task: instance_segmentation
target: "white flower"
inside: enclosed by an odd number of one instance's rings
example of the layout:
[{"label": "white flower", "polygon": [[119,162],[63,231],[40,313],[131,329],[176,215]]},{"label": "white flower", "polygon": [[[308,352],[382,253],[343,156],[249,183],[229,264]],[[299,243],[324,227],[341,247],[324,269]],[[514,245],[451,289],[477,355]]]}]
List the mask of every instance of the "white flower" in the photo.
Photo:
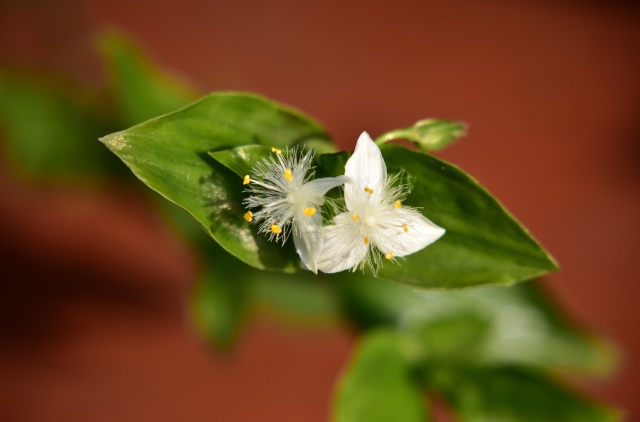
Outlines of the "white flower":
[{"label": "white flower", "polygon": [[[344,188],[346,212],[337,215],[334,219],[334,224],[324,227],[324,246],[318,262],[318,269],[329,274],[349,269],[353,271],[368,264],[375,274],[380,263],[382,255],[389,260],[408,255],[418,251],[437,240],[444,234],[445,230],[435,225],[416,210],[401,204],[405,188],[392,178],[387,178],[386,166],[379,148],[371,139],[367,133],[363,132],[358,141],[354,153],[345,165],[345,175],[351,180]],[[380,252],[375,251],[376,247]]]},{"label": "white flower", "polygon": [[275,155],[265,159],[254,167],[254,174],[245,176],[243,184],[250,186],[245,190],[251,195],[243,201],[247,207],[253,209],[259,208],[257,212],[248,211],[244,217],[249,222],[260,223],[259,232],[269,234],[271,240],[280,240],[284,243],[292,232],[296,250],[306,268],[317,274],[317,260],[323,245],[321,207],[324,202],[324,195],[332,188],[343,184],[349,179],[345,176],[309,180],[313,177],[312,164],[313,153],[299,154],[295,148],[285,154],[277,148],[271,148]]}]

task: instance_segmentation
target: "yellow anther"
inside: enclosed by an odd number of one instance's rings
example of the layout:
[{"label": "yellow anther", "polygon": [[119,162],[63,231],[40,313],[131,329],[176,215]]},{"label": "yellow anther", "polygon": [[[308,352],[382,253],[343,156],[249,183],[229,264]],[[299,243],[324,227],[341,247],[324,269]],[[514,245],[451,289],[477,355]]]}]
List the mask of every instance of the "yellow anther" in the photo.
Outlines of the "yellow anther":
[{"label": "yellow anther", "polygon": [[364,188],[364,191],[370,194],[372,194],[374,192],[373,189],[372,189],[367,186],[367,187]]},{"label": "yellow anther", "polygon": [[290,169],[286,169],[288,170],[285,170],[284,174],[283,174],[286,180],[287,179],[288,181],[292,181],[293,179],[292,171]]},{"label": "yellow anther", "polygon": [[281,150],[275,147],[273,147],[272,146],[271,151],[276,153],[277,154],[281,154],[282,152]]},{"label": "yellow anther", "polygon": [[282,229],[278,226],[274,224],[275,225],[271,225],[271,231],[275,234],[280,234],[282,231]]},{"label": "yellow anther", "polygon": [[357,221],[359,219],[359,215],[357,214],[353,214],[352,216],[352,220],[355,221]]},{"label": "yellow anther", "polygon": [[395,201],[394,204],[394,208],[396,208],[396,209],[401,207],[402,206],[402,202],[398,200],[399,201]]},{"label": "yellow anther", "polygon": [[389,251],[385,256],[386,259],[388,260],[392,260],[394,255],[392,251]]},{"label": "yellow anther", "polygon": [[252,220],[253,213],[250,211],[248,211],[248,212],[244,214],[244,218],[247,222],[251,222]]},{"label": "yellow anther", "polygon": [[404,232],[408,232],[409,230],[408,226],[407,224],[403,224],[403,226]]},{"label": "yellow anther", "polygon": [[364,242],[365,244],[369,244],[369,237],[367,236],[368,237],[364,237]]},{"label": "yellow anther", "polygon": [[250,182],[250,177],[251,176],[247,175],[244,177],[243,184],[244,185],[249,184]]},{"label": "yellow anther", "polygon": [[314,208],[304,208],[304,212],[308,217],[312,217],[316,212],[316,209]]}]

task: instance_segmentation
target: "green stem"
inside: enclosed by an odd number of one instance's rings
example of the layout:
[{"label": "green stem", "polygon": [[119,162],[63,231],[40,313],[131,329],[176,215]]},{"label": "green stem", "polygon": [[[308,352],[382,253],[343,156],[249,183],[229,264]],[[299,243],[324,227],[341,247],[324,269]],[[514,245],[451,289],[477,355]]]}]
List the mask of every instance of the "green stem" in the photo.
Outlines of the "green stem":
[{"label": "green stem", "polygon": [[407,128],[403,129],[397,129],[383,134],[375,139],[375,143],[379,146],[389,141],[397,139],[411,139],[413,128]]}]

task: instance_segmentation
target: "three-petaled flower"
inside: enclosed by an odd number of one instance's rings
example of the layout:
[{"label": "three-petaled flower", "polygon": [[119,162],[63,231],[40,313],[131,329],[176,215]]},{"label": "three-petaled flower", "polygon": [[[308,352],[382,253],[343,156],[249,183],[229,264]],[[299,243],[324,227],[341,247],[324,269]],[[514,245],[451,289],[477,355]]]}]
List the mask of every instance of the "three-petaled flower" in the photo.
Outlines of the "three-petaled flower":
[{"label": "three-petaled flower", "polygon": [[353,271],[368,264],[375,274],[383,256],[390,261],[416,252],[439,239],[446,231],[430,221],[414,208],[403,206],[401,201],[405,188],[387,176],[386,166],[380,150],[367,133],[363,132],[358,141],[354,153],[345,165],[345,174],[350,180],[344,187],[344,196],[346,211],[337,215],[332,224],[323,228],[323,248],[317,263],[319,271],[333,273],[349,269]]},{"label": "three-petaled flower", "polygon": [[254,169],[254,174],[245,176],[243,184],[248,185],[247,192],[251,195],[243,201],[248,208],[260,210],[255,212],[249,211],[244,215],[245,221],[260,223],[259,232],[268,234],[271,240],[280,240],[284,243],[292,232],[296,249],[304,266],[317,274],[317,259],[323,247],[322,225],[323,221],[320,208],[324,202],[324,196],[328,190],[345,183],[349,178],[345,177],[310,179],[313,177],[312,164],[313,153],[299,154],[295,148],[283,154],[279,148],[271,148],[276,157],[271,156],[258,163]]}]

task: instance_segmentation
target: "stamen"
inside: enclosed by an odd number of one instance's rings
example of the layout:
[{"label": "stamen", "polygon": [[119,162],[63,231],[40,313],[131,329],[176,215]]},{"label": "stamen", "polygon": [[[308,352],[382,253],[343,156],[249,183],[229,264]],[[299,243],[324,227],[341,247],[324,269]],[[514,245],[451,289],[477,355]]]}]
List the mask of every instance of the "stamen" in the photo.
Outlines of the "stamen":
[{"label": "stamen", "polygon": [[290,169],[286,169],[288,170],[285,170],[284,174],[283,174],[286,180],[287,179],[288,181],[292,181],[293,179],[292,171]]},{"label": "stamen", "polygon": [[252,220],[253,213],[250,211],[248,211],[248,212],[244,214],[244,218],[247,222],[251,222]]},{"label": "stamen", "polygon": [[244,177],[243,184],[244,185],[246,185],[250,183],[250,177],[251,176],[247,175]]},{"label": "stamen", "polygon": [[407,224],[403,224],[403,226],[404,232],[408,232],[409,230],[408,226]]},{"label": "stamen", "polygon": [[316,209],[314,208],[304,208],[304,212],[308,217],[312,217],[316,212]]},{"label": "stamen", "polygon": [[367,187],[364,188],[364,191],[370,194],[372,194],[374,192],[373,189],[372,189],[367,186]]},{"label": "stamen", "polygon": [[364,237],[364,242],[365,244],[369,244],[369,237],[367,236],[368,237]]},{"label": "stamen", "polygon": [[357,221],[359,219],[359,215],[357,214],[353,214],[352,216],[352,220],[355,221]]},{"label": "stamen", "polygon": [[276,153],[277,154],[281,154],[282,152],[281,150],[275,147],[273,147],[272,146],[271,151]]},{"label": "stamen", "polygon": [[275,225],[271,225],[271,231],[275,234],[280,234],[282,231],[282,229],[278,226],[274,224]]},{"label": "stamen", "polygon": [[392,260],[393,258],[393,253],[394,252],[390,251],[385,255],[385,258],[388,260]]},{"label": "stamen", "polygon": [[399,201],[395,201],[394,204],[394,208],[396,208],[396,209],[401,207],[402,206],[402,202],[398,200]]}]

